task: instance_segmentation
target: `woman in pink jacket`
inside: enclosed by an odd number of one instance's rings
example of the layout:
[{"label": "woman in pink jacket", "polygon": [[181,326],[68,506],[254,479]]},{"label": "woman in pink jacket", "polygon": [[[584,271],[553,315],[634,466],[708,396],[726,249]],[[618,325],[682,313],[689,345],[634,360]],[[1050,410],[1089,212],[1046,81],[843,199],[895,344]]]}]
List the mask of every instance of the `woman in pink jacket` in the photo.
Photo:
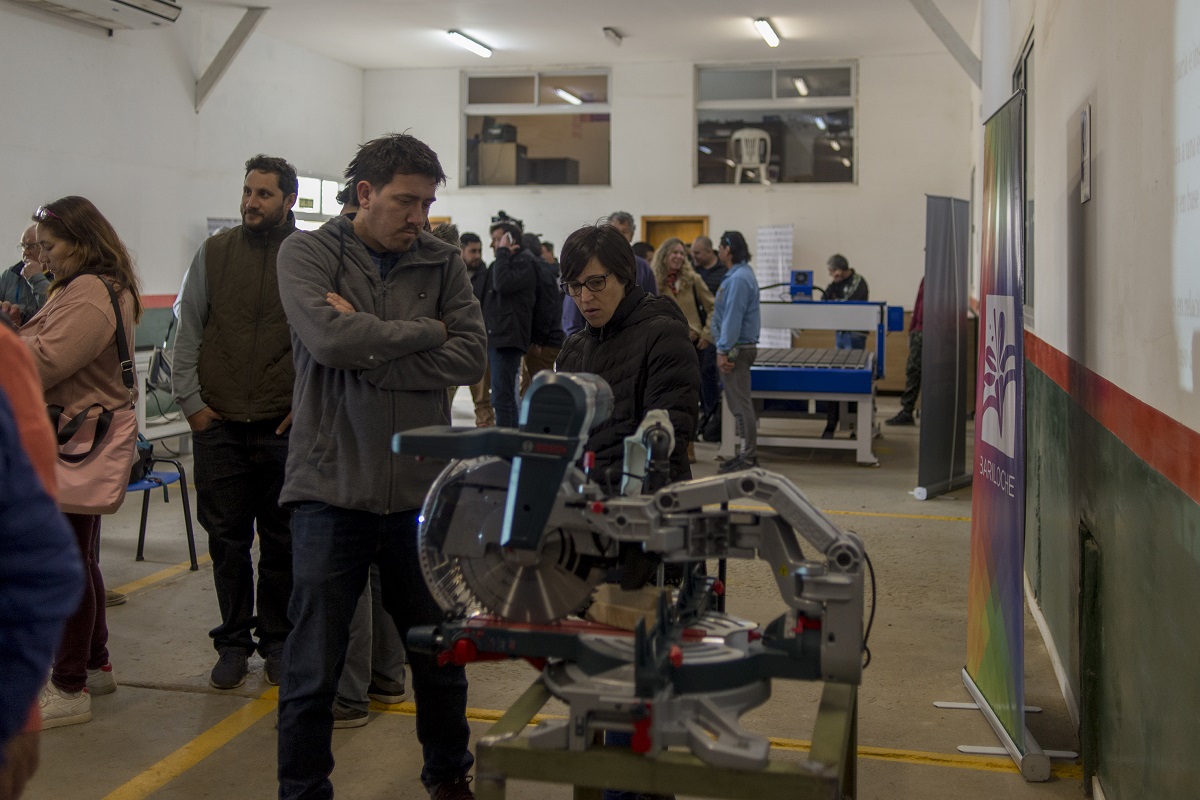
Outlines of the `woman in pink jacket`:
[{"label": "woman in pink jacket", "polygon": [[[42,382],[46,404],[60,406],[68,418],[97,403],[109,410],[128,409],[137,396],[124,385],[116,341],[116,316],[105,282],[117,293],[129,353],[133,351],[134,328],[142,312],[138,281],[131,257],[112,226],[88,199],[71,195],[39,208],[34,215],[43,268],[55,275],[46,305],[18,331],[30,350]],[[104,585],[97,560],[100,529],[100,515],[68,513],[67,518],[73,528],[84,564],[85,588],[82,605],[68,621],[56,654],[52,675],[39,700],[45,729],[91,720],[91,695],[109,693],[117,688],[108,659]]]}]

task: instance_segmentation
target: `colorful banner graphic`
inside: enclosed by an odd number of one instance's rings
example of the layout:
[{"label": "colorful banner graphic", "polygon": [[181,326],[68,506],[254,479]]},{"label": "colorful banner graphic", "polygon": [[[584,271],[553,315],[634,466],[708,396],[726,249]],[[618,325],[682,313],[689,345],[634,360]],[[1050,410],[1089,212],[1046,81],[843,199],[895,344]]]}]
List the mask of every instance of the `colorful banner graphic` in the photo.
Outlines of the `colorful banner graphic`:
[{"label": "colorful banner graphic", "polygon": [[981,310],[976,407],[968,618],[967,672],[1018,749],[1025,753],[1023,638],[1023,565],[1025,502],[1025,446],[1023,320],[1024,270],[1023,157],[1022,148],[1024,93],[1018,94],[990,118],[985,127],[981,279]]}]

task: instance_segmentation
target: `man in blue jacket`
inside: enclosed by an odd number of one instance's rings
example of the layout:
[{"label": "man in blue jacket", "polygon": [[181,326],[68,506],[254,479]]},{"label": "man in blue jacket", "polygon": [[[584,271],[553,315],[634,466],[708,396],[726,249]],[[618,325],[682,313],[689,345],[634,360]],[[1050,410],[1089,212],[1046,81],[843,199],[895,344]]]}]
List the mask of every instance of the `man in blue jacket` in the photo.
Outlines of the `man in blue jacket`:
[{"label": "man in blue jacket", "polygon": [[717,293],[710,329],[716,345],[717,365],[723,381],[726,401],[736,424],[736,434],[742,442],[738,454],[719,468],[722,473],[759,466],[756,455],[757,423],[751,395],[751,378],[750,369],[756,359],[760,328],[759,289],[755,273],[749,263],[750,253],[744,237],[737,231],[727,231],[720,239],[718,259],[729,269]]}]

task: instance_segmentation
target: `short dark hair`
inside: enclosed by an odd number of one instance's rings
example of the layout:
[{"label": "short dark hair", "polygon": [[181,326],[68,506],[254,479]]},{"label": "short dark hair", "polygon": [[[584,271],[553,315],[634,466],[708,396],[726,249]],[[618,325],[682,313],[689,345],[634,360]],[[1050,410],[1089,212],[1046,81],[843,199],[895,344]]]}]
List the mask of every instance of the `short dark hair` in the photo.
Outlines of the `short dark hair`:
[{"label": "short dark hair", "polygon": [[736,231],[727,231],[721,235],[719,244],[729,248],[733,263],[749,263],[751,255],[745,239],[741,233]]},{"label": "short dark hair", "polygon": [[649,257],[652,256],[655,250],[654,246],[647,242],[643,241],[640,241],[633,244],[632,247],[635,256],[648,260]]},{"label": "short dark hair", "polygon": [[541,242],[542,247],[548,249],[553,253],[555,249],[555,244],[548,240],[543,239]]},{"label": "short dark hair", "polygon": [[335,202],[341,206],[349,205],[357,206],[358,200],[354,187],[351,183],[346,183],[338,192],[335,197]]},{"label": "short dark hair", "polygon": [[408,134],[391,133],[369,141],[361,146],[345,170],[344,176],[355,189],[361,181],[367,181],[373,188],[380,188],[391,182],[396,174],[421,175],[434,179],[439,186],[446,184],[446,176],[434,151],[422,141]]},{"label": "short dark hair", "polygon": [[541,242],[537,235],[532,233],[524,233],[520,240],[523,248],[531,251],[540,261],[541,257]]},{"label": "short dark hair", "polygon": [[834,254],[827,260],[827,267],[831,270],[849,270],[850,268],[848,261],[842,254]]},{"label": "short dark hair", "polygon": [[561,268],[560,272],[562,281],[575,280],[594,257],[624,285],[627,294],[636,281],[636,265],[632,248],[621,232],[608,223],[581,227],[569,235],[563,244],[560,257]]},{"label": "short dark hair", "polygon": [[476,234],[471,232],[464,232],[460,237],[461,245],[464,247],[469,244],[482,244],[480,237]]},{"label": "short dark hair", "polygon": [[519,242],[523,235],[523,230],[518,221],[510,218],[506,218],[492,223],[489,228],[489,234],[493,234],[498,229],[510,234],[514,242]]},{"label": "short dark hair", "polygon": [[251,171],[258,171],[276,175],[279,188],[285,197],[289,195],[298,194],[298,179],[295,167],[283,158],[257,154],[245,162],[245,175],[248,176]]}]

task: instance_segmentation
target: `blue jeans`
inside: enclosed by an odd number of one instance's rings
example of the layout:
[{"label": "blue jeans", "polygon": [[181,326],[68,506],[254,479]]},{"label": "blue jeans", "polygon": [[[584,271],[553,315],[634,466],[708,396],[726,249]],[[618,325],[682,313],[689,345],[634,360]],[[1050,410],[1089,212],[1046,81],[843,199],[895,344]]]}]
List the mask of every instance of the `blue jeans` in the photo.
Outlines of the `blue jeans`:
[{"label": "blue jeans", "polygon": [[518,392],[517,385],[524,353],[520,349],[511,347],[488,349],[491,380],[491,403],[494,409],[496,426],[515,428],[519,426]]},{"label": "blue jeans", "polygon": [[[294,584],[288,613],[294,626],[285,646],[279,708],[278,753],[279,796],[281,800],[326,800],[332,797],[332,704],[345,659],[351,619],[368,579],[369,567],[373,559],[379,564],[383,602],[403,639],[413,626],[438,624],[444,615],[427,589],[419,566],[416,536],[418,510],[380,515],[310,502],[296,505],[293,516]],[[420,779],[427,788],[465,775],[474,762],[468,748],[470,730],[465,716],[467,688],[465,669],[455,666],[438,667],[434,656],[416,652],[408,654],[417,712],[417,737],[423,748],[424,764]]]}]

